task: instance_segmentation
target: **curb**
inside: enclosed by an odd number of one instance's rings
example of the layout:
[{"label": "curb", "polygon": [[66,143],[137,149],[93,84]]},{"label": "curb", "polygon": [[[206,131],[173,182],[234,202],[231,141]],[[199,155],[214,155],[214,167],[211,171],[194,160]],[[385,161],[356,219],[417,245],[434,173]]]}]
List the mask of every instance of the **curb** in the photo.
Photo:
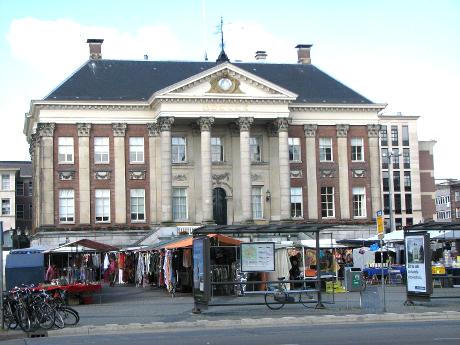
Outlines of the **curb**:
[{"label": "curb", "polygon": [[233,320],[232,319],[211,321],[209,320],[187,321],[171,322],[155,322],[144,324],[138,323],[134,323],[122,325],[116,324],[109,324],[97,326],[89,326],[71,327],[58,330],[52,330],[48,331],[48,337],[83,335],[114,334],[119,333],[134,332],[151,332],[175,329],[176,330],[198,328],[216,328],[239,327],[257,327],[280,326],[305,325],[324,325],[337,324],[360,323],[414,321],[455,320],[460,320],[460,312],[452,311],[446,311],[444,312],[410,313],[402,314],[391,313],[379,314],[362,314],[311,316],[295,317],[270,318],[250,319],[245,318]]}]

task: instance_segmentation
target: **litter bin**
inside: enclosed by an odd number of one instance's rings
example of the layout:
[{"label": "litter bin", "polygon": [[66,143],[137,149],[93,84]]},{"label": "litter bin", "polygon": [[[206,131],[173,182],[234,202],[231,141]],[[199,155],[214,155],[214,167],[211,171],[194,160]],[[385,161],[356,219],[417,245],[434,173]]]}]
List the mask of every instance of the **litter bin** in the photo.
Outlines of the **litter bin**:
[{"label": "litter bin", "polygon": [[350,292],[357,291],[361,291],[362,287],[362,272],[360,268],[350,267],[346,267],[345,270],[345,286],[346,290]]}]

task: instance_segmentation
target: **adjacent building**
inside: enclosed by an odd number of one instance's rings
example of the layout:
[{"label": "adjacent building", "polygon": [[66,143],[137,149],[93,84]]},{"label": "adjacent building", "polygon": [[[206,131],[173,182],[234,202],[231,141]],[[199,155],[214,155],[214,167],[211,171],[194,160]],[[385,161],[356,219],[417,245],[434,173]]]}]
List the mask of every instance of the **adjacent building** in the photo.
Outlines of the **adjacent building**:
[{"label": "adjacent building", "polygon": [[453,222],[460,223],[460,180],[449,179],[436,184],[436,204],[437,222]]},{"label": "adjacent building", "polygon": [[[105,60],[101,55],[102,40],[89,40],[90,59],[43,100],[33,101],[25,120],[24,132],[30,145],[34,181],[34,242],[44,245],[58,244],[70,239],[85,237],[116,245],[131,245],[152,233],[209,224],[266,224],[274,222],[317,222],[343,225],[335,233],[336,237],[366,237],[375,233],[375,213],[382,208],[379,130],[382,119],[378,114],[386,105],[374,103],[336,80],[311,64],[310,45],[297,45],[297,63],[288,64],[252,63],[231,63],[223,50],[216,62],[142,61]],[[409,147],[404,140],[405,130],[398,121],[401,138],[397,147],[411,148],[411,168],[399,168],[401,182],[407,170],[411,175],[410,205],[407,190],[400,184],[400,213],[421,220],[420,173],[416,132],[412,128],[415,118],[409,121]],[[386,148],[391,150],[397,145],[387,141]]]}]

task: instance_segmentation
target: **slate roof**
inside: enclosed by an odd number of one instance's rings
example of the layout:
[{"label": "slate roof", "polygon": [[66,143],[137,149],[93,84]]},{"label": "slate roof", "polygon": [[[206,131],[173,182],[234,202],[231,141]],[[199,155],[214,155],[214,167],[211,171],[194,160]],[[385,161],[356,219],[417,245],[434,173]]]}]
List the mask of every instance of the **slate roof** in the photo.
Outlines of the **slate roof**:
[{"label": "slate roof", "polygon": [[[47,96],[44,100],[59,100],[66,101],[71,100],[100,101],[141,101],[149,99],[153,93],[216,66],[216,62],[152,61],[98,60],[89,60],[78,70]],[[236,66],[280,86],[297,94],[298,98],[295,103],[367,104],[373,104],[372,102],[336,80],[312,65],[304,64],[237,63],[232,64]]]},{"label": "slate roof", "polygon": [[32,165],[31,161],[0,161],[0,168],[7,169],[19,169],[20,171],[20,176],[23,177],[31,177],[32,175]]}]

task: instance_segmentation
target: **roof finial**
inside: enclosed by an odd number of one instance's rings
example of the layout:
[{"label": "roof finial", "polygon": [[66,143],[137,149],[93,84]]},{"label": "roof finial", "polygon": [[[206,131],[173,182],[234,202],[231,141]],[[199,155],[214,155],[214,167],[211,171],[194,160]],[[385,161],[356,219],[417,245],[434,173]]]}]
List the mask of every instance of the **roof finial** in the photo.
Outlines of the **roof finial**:
[{"label": "roof finial", "polygon": [[219,29],[219,31],[221,35],[221,42],[220,47],[221,45],[221,51],[216,61],[217,63],[228,62],[229,60],[229,59],[224,50],[224,46],[223,31],[223,19],[221,15],[221,21]]}]

